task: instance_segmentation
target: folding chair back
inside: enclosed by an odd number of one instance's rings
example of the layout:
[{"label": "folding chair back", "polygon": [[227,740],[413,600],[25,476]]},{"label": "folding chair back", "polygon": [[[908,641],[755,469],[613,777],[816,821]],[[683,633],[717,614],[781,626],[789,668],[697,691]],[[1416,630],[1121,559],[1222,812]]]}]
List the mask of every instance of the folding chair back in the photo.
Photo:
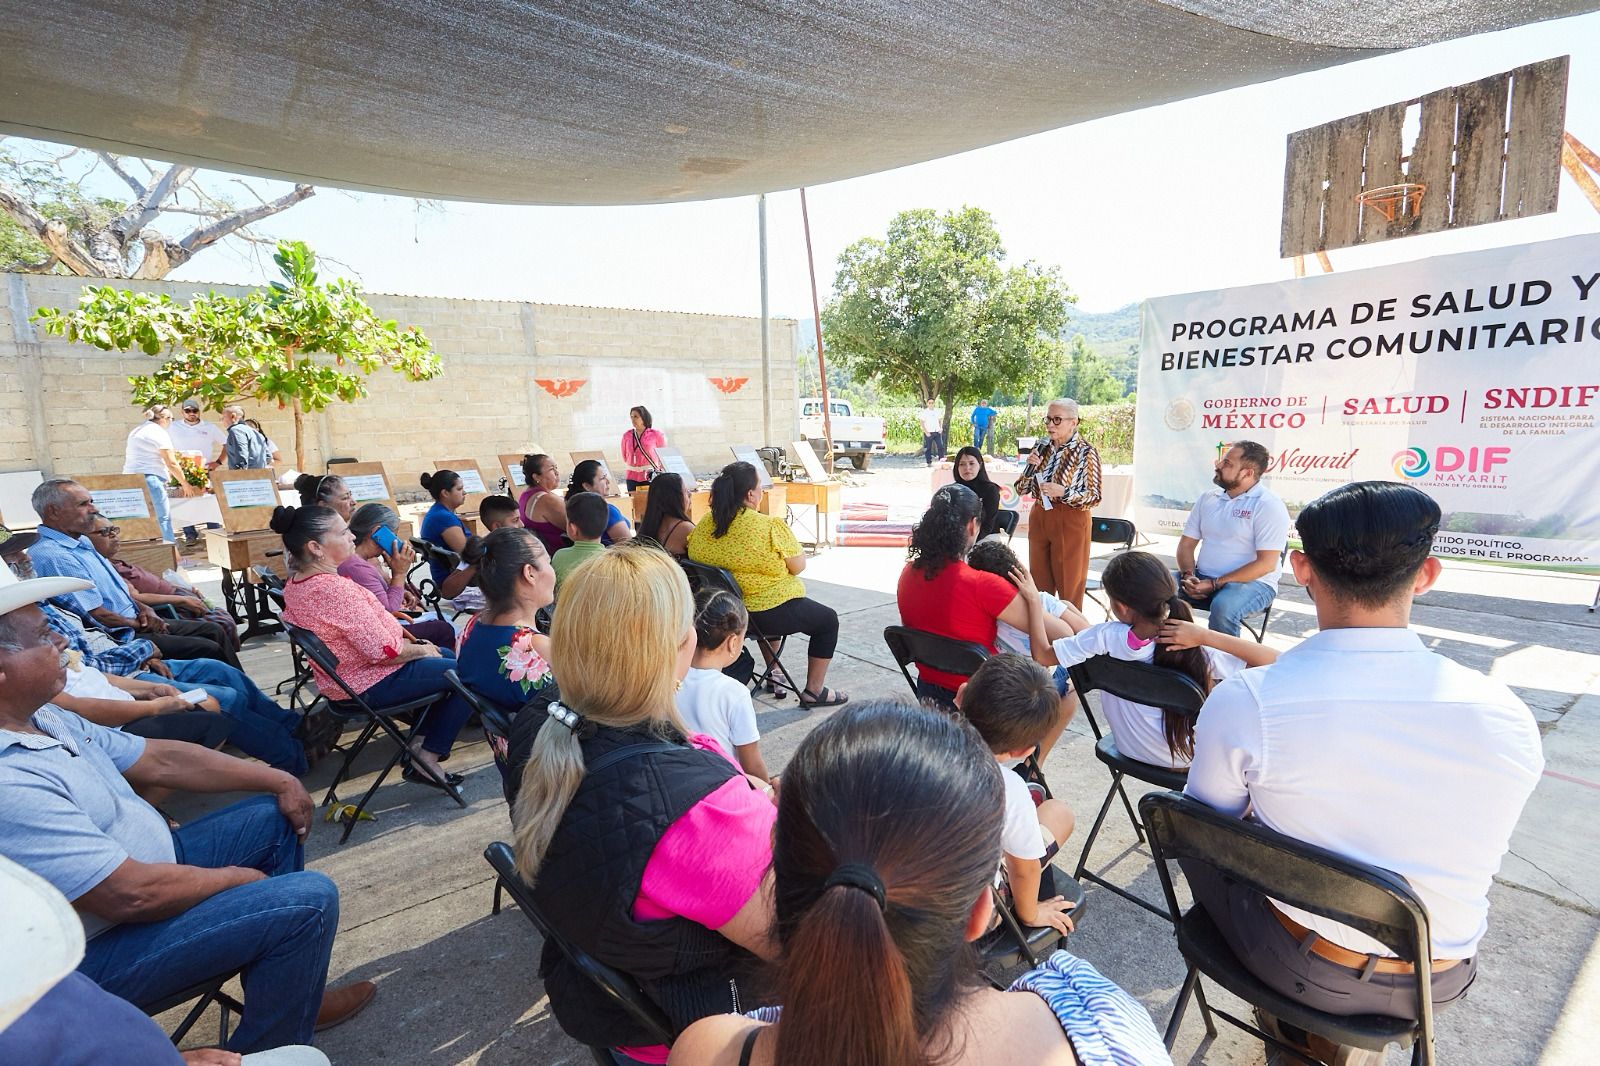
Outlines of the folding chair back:
[{"label": "folding chair back", "polygon": [[[502,779],[503,789],[511,770],[508,757],[510,740],[511,718],[500,706],[479,694],[464,682],[455,670],[448,670],[442,676],[476,713]],[[512,798],[510,790],[505,789],[508,801]]]},{"label": "folding chair back", "polygon": [[[1433,1063],[1430,927],[1426,907],[1404,877],[1286,836],[1254,822],[1231,817],[1179,793],[1151,793],[1139,801],[1160,877],[1174,918],[1179,912],[1168,863],[1179,859],[1199,863],[1277,901],[1339,922],[1375,939],[1414,967],[1419,1020],[1414,1023],[1389,1017],[1328,1015],[1313,1011],[1249,975],[1222,942],[1204,908],[1194,907],[1178,921],[1178,943],[1191,969],[1169,1027],[1169,1048],[1197,973],[1209,976],[1237,995],[1282,1020],[1342,1044],[1379,1050],[1390,1042],[1416,1041],[1413,1062]],[[1242,1025],[1238,1020],[1204,1005],[1201,1009]]]},{"label": "folding chair back", "polygon": [[[419,537],[414,536],[409,539],[418,561],[413,568],[413,572],[426,564],[437,563],[440,567],[453,571],[459,567],[460,559],[457,554]],[[431,577],[431,570],[427,570],[427,574],[416,582],[424,606],[433,611],[438,611],[441,598],[439,586]]]},{"label": "folding chair back", "polygon": [[1125,776],[1166,789],[1181,789],[1186,782],[1187,770],[1144,763],[1120,753],[1111,734],[1102,732],[1087,699],[1088,692],[1100,690],[1129,701],[1192,716],[1199,714],[1206,695],[1191,676],[1151,664],[1121,660],[1102,654],[1069,668],[1069,675],[1096,740],[1095,757],[1111,770],[1111,783],[1083,845],[1073,877],[1090,881],[1167,920],[1170,916],[1166,910],[1105,879],[1100,872],[1090,871],[1087,862],[1114,800],[1119,796],[1141,843],[1146,833],[1123,786]]},{"label": "folding chair back", "polygon": [[985,647],[976,643],[958,640],[904,626],[889,626],[883,632],[884,640],[900,668],[915,697],[917,693],[917,681],[910,671],[910,665],[914,663],[947,673],[970,677],[991,654]]},{"label": "folding chair back", "polygon": [[1124,550],[1131,549],[1137,537],[1137,530],[1133,523],[1127,520],[1094,516],[1091,523],[1091,540],[1096,543],[1121,544]]},{"label": "folding chair back", "polygon": [[224,986],[239,975],[238,969],[203,980],[155,1001],[138,1004],[139,1008],[153,1018],[192,1000],[195,1002],[170,1038],[174,1046],[179,1046],[211,1005],[216,1004],[220,1011],[218,1045],[226,1045],[228,1038],[230,1015],[243,1013],[243,1004],[224,991]]},{"label": "folding chair back", "polygon": [[[780,659],[787,636],[768,637],[761,632],[757,623],[752,619],[747,630],[746,639],[754,640],[763,651],[764,669],[756,673],[751,682],[757,689],[767,686],[778,686],[794,693],[798,699],[802,694],[802,689],[795,683]],[[742,590],[729,570],[685,559],[679,560],[692,590],[697,597],[703,589],[709,588],[728,592],[743,599]]]},{"label": "folding chair back", "polygon": [[[614,1005],[650,1034],[654,1043],[670,1046],[677,1034],[663,1011],[648,998],[634,979],[598,961],[574,945],[554,929],[533,900],[532,894],[517,872],[512,848],[504,842],[493,842],[485,849],[484,856],[496,873],[499,882],[543,937],[553,943],[567,960],[594,983]],[[597,1060],[608,1063],[612,1060],[597,1053]]]},{"label": "folding chair back", "polygon": [[996,533],[1004,533],[1009,544],[1018,526],[1020,516],[1018,511],[1002,508],[996,514]]},{"label": "folding chair back", "polygon": [[[285,625],[291,644],[312,664],[335,681],[346,695],[337,699],[333,693],[321,693],[333,714],[344,719],[364,718],[367,724],[352,744],[323,801],[324,806],[337,802],[337,787],[348,775],[355,760],[375,734],[381,731],[396,743],[397,749],[355,807],[355,813],[347,819],[340,843],[346,842],[361,813],[393,767],[408,754],[412,737],[426,710],[445,697],[445,693],[436,693],[397,705],[375,708],[338,675],[338,659],[316,633],[300,627]],[[412,761],[418,771],[428,776],[463,808],[467,805],[460,791],[421,761]],[[394,717],[409,712],[415,713],[414,724],[407,730],[401,730]]]}]

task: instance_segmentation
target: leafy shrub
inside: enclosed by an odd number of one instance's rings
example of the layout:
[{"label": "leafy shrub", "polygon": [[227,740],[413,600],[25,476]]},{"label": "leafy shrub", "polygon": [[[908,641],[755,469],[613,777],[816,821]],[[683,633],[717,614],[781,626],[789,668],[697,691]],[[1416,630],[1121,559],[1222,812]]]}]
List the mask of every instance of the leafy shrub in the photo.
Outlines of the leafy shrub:
[{"label": "leafy shrub", "polygon": [[[1132,464],[1135,415],[1135,406],[1129,403],[1081,407],[1083,435],[1098,449],[1103,463],[1109,465]],[[918,409],[910,406],[871,407],[860,413],[885,419],[886,446],[890,452],[917,452],[921,449],[922,433],[916,415]],[[997,407],[996,440],[998,452],[1014,455],[1018,436],[1043,436],[1044,406],[1036,403],[1032,409],[1032,425],[1027,424],[1028,408],[1022,405]],[[958,406],[952,412],[949,451],[972,444],[971,406]]]}]

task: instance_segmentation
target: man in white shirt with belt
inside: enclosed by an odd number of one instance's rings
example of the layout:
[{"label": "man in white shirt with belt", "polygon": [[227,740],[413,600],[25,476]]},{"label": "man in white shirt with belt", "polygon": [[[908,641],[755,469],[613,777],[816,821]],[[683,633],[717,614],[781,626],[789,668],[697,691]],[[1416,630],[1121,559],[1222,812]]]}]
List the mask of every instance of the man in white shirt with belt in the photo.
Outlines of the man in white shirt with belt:
[{"label": "man in white shirt with belt", "polygon": [[[1186,793],[1221,812],[1250,817],[1274,830],[1404,876],[1429,910],[1433,957],[1432,991],[1436,1007],[1458,999],[1475,977],[1478,945],[1487,928],[1489,889],[1524,805],[1544,768],[1539,732],[1528,707],[1503,684],[1430,651],[1408,627],[1413,598],[1433,587],[1441,565],[1428,554],[1441,519],[1438,504],[1413,487],[1385,481],[1344,485],[1306,506],[1296,523],[1305,548],[1290,555],[1292,567],[1316,606],[1319,631],[1269,666],[1248,670],[1214,688],[1199,717]],[[1244,965],[1265,983],[1321,1011],[1343,1015],[1370,1013],[1416,1018],[1413,970],[1376,941],[1338,923],[1273,902],[1198,866],[1184,865],[1192,888]]]},{"label": "man in white shirt with belt", "polygon": [[1198,499],[1187,518],[1176,554],[1180,595],[1194,606],[1209,611],[1209,629],[1238,637],[1242,619],[1266,609],[1274,599],[1290,522],[1285,504],[1260,482],[1269,464],[1269,452],[1254,441],[1237,441],[1215,462],[1214,488]]}]

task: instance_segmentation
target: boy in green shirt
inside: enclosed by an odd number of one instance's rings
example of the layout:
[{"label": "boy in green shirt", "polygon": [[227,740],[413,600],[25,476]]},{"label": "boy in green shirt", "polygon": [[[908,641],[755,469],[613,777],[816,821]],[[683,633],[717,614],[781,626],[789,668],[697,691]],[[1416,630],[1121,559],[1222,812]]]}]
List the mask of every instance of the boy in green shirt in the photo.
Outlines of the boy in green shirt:
[{"label": "boy in green shirt", "polygon": [[555,573],[557,596],[562,582],[583,561],[606,550],[600,539],[607,526],[609,511],[607,501],[597,493],[585,492],[575,494],[566,500],[567,533],[573,542],[571,546],[558,550],[552,558],[552,567]]}]

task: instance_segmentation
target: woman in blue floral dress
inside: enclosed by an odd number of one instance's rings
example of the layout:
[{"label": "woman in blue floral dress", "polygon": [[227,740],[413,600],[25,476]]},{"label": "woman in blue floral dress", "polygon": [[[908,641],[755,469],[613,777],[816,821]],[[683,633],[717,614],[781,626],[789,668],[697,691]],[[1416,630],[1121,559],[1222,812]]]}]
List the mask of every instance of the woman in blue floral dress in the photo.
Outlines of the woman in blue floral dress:
[{"label": "woman in blue floral dress", "polygon": [[549,660],[549,639],[535,630],[536,612],[552,603],[555,578],[548,555],[538,537],[524,528],[500,528],[468,546],[466,560],[477,564],[479,586],[488,604],[467,626],[459,646],[457,672],[462,681],[477,694],[511,715],[553,682]]}]

